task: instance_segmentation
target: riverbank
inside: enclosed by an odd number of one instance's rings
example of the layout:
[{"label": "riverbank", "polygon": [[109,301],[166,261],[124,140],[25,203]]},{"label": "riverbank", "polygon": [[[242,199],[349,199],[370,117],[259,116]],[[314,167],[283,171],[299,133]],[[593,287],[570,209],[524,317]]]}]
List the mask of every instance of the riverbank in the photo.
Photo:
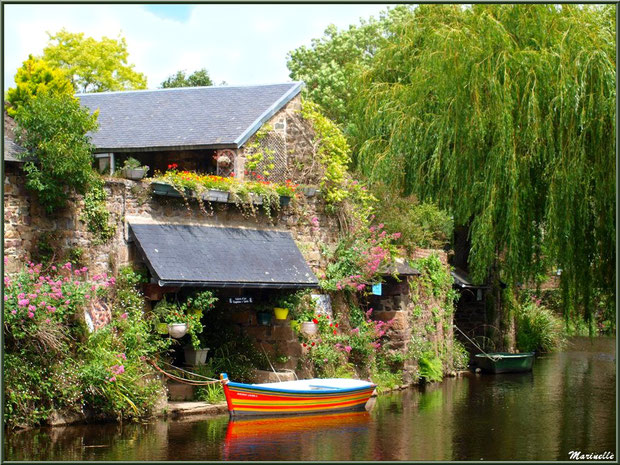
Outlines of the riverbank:
[{"label": "riverbank", "polygon": [[[169,401],[162,403],[158,406],[156,414],[151,417],[153,419],[164,418],[180,419],[193,416],[213,417],[229,413],[228,412],[226,401],[213,404],[201,401]],[[47,426],[54,427],[61,427],[71,425],[77,425],[105,423],[115,422],[113,418],[95,418],[85,413],[71,413],[65,415],[55,414],[51,416]],[[384,395],[403,390],[422,387],[422,383],[411,383],[385,389],[380,392],[375,391],[371,397],[375,398],[378,396]],[[467,376],[474,373],[470,370],[462,370],[449,372],[444,379]],[[426,383],[427,386],[441,384],[442,382]]]}]

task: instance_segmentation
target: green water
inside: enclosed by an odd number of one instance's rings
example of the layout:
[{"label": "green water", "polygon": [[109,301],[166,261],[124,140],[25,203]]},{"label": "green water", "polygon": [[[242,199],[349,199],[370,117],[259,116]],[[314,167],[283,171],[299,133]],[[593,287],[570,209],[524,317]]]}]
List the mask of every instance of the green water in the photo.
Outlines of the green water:
[{"label": "green water", "polygon": [[4,460],[165,461],[195,460],[202,461],[245,460],[271,461],[284,460],[307,461],[454,460],[568,460],[570,451],[616,455],[616,385],[615,338],[574,338],[563,352],[536,357],[532,373],[493,375],[471,375],[418,389],[412,389],[378,397],[370,412],[339,417],[279,420],[275,423],[254,421],[229,424],[228,415],[212,418],[191,417],[181,420],[162,420],[141,424],[117,424],[74,426],[6,433],[4,448]]}]

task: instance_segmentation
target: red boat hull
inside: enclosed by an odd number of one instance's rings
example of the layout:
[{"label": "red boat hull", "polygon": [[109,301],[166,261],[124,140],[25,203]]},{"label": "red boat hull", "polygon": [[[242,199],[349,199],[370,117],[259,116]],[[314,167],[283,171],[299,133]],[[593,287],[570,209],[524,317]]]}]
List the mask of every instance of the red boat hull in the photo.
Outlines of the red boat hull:
[{"label": "red boat hull", "polygon": [[288,390],[280,390],[272,388],[265,388],[247,384],[226,382],[223,385],[229,411],[232,416],[247,415],[263,416],[274,415],[291,415],[325,413],[332,413],[346,411],[364,410],[365,406],[376,386],[372,384],[367,387],[351,389],[340,389],[332,391],[304,391],[296,392]]}]

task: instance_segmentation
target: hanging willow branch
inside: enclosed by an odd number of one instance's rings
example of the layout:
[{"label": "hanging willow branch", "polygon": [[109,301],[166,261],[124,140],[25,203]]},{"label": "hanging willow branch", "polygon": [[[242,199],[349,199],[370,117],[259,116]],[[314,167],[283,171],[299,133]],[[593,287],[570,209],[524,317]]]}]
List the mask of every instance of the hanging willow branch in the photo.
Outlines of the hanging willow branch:
[{"label": "hanging willow branch", "polygon": [[613,6],[539,5],[475,5],[470,7],[423,4],[376,55],[369,72],[361,78],[360,92],[352,112],[359,133],[355,145],[361,149],[354,160],[358,169],[372,180],[380,180],[453,211],[456,225],[469,225],[471,237],[470,267],[476,280],[485,280],[494,261],[499,260],[502,279],[512,284],[529,280],[554,267],[561,268],[567,308],[578,302],[590,318],[590,300],[594,291],[615,295],[615,18]]}]

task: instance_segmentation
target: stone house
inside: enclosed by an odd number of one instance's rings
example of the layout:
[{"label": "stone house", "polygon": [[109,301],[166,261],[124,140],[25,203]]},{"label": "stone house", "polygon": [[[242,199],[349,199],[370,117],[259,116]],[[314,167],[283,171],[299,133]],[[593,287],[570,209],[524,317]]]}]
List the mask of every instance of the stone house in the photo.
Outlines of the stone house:
[{"label": "stone house", "polygon": [[[31,258],[44,239],[54,251],[78,250],[92,273],[116,273],[121,266],[130,263],[141,265],[147,269],[150,282],[143,291],[151,307],[165,295],[181,298],[197,288],[217,288],[220,308],[227,312],[238,333],[253,339],[258,351],[266,351],[276,368],[297,370],[302,351],[296,334],[288,321],[273,320],[270,325],[260,325],[257,316],[257,306],[275,293],[287,293],[301,288],[318,289],[318,279],[325,271],[327,259],[322,252],[323,247],[337,244],[339,227],[337,216],[326,214],[321,195],[300,195],[296,200],[273,215],[266,215],[259,209],[256,215],[248,217],[233,204],[217,204],[207,213],[195,203],[154,195],[149,182],[128,180],[113,175],[130,156],[149,166],[149,175],[165,171],[170,164],[177,164],[180,170],[193,170],[244,179],[246,158],[256,146],[258,131],[268,128],[258,142],[274,153],[271,181],[290,179],[298,183],[315,184],[321,176],[311,124],[300,116],[302,82],[259,86],[187,88],[103,93],[77,95],[82,104],[98,114],[99,129],[91,135],[97,166],[106,176],[107,205],[116,231],[112,239],[101,245],[80,219],[84,203],[80,196],[73,197],[66,208],[52,216],[45,215],[36,198],[25,189],[25,177],[21,168],[20,148],[9,139],[5,141],[4,249],[9,271],[18,269],[20,263]],[[394,349],[405,351],[410,332],[412,307],[408,302],[408,285],[391,282],[388,276],[383,295],[371,298],[379,319],[396,321],[392,336]],[[107,306],[94,306],[87,312],[95,327],[105,324],[112,317]],[[431,338],[451,341],[451,331],[439,330]],[[402,273],[405,283],[415,279],[416,272],[409,269]],[[279,355],[286,355],[286,362],[275,363]]]},{"label": "stone house", "polygon": [[165,171],[169,164],[177,164],[180,170],[193,170],[227,176],[234,172],[237,178],[243,179],[245,161],[253,138],[261,128],[270,128],[261,144],[268,145],[272,153],[274,166],[270,179],[276,181],[284,180],[291,153],[286,142],[291,133],[286,119],[300,108],[300,94],[303,82],[292,83],[249,86],[219,86],[79,94],[81,104],[98,113],[99,129],[92,134],[92,142],[95,146],[95,156],[99,161],[100,169],[111,174],[130,156],[150,167],[150,173]]}]

